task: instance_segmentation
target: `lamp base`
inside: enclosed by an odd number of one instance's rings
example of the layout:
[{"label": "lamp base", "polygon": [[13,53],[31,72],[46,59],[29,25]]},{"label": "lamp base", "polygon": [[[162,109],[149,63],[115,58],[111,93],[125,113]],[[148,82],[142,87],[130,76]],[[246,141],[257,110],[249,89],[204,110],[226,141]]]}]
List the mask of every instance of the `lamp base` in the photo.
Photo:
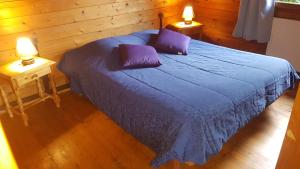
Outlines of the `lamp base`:
[{"label": "lamp base", "polygon": [[188,25],[192,24],[192,21],[184,21],[185,24]]},{"label": "lamp base", "polygon": [[34,63],[35,63],[35,61],[33,57],[32,59],[24,60],[22,60],[22,64],[23,66],[30,65]]}]

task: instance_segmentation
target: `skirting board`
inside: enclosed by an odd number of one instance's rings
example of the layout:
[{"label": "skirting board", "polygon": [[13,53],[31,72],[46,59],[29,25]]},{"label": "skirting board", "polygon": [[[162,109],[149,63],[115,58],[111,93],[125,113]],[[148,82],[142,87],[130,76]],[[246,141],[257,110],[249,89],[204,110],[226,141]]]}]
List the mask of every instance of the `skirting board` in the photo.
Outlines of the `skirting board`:
[{"label": "skirting board", "polygon": [[[29,103],[39,98],[39,95],[38,94],[34,94],[34,95],[29,96],[22,99],[24,103]],[[62,93],[66,91],[70,90],[70,88],[69,84],[65,84],[57,87],[58,94]],[[1,106],[0,109],[0,115],[6,113],[6,111],[4,107],[5,106]],[[17,105],[17,103],[16,102],[12,102],[9,104],[13,107],[16,107]]]}]

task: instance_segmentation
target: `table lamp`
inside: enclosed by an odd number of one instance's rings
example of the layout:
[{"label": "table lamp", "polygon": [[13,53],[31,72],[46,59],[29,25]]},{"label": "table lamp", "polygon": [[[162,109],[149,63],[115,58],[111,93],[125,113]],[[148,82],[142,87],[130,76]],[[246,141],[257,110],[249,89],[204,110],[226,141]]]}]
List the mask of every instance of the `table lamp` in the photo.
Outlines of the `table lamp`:
[{"label": "table lamp", "polygon": [[195,15],[194,14],[193,7],[191,6],[186,6],[183,13],[182,17],[184,18],[184,23],[187,25],[192,24],[192,19],[193,19]]},{"label": "table lamp", "polygon": [[17,55],[21,58],[23,66],[29,65],[34,63],[34,58],[38,53],[37,49],[36,48],[32,42],[30,38],[24,37],[22,37],[17,39],[17,43],[16,47]]}]

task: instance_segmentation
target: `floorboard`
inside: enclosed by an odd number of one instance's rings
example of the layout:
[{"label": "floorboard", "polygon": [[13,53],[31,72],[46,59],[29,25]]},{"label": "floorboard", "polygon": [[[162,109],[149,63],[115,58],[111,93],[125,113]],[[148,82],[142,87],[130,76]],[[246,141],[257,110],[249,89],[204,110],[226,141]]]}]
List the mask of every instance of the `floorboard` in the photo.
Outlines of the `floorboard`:
[{"label": "floorboard", "polygon": [[[87,99],[71,92],[67,92],[61,95],[62,104],[60,109],[56,109],[54,103],[50,100],[41,103],[27,110],[30,119],[29,123],[29,127],[24,127],[20,117],[9,118],[7,114],[0,116],[2,122],[13,152],[20,169],[151,169],[149,164],[156,154],[153,151],[142,144],[119,127],[103,113],[95,108]],[[229,141],[224,147],[221,153],[210,159],[206,165],[200,166],[190,166],[182,165],[181,168],[185,169],[274,169],[278,156],[290,115],[294,98],[293,92],[284,95],[277,101],[267,108],[260,116],[249,123],[246,127],[242,129],[233,137]],[[162,169],[172,169],[171,163],[160,167]]]}]

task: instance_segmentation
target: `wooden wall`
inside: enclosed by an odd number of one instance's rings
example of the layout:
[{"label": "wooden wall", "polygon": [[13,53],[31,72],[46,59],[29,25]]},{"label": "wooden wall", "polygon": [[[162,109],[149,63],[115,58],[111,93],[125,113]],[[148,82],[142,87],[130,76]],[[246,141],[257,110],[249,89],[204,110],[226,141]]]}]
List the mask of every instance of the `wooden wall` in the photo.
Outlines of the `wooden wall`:
[{"label": "wooden wall", "polygon": [[[15,49],[16,39],[21,36],[28,36],[35,39],[40,55],[40,56],[54,60],[59,61],[64,52],[80,46],[93,40],[115,35],[127,34],[131,32],[147,29],[159,28],[159,22],[158,13],[163,11],[165,18],[165,22],[167,23],[179,20],[181,16],[181,13],[185,0],[0,0],[0,66],[10,61],[18,59],[15,55]],[[56,79],[59,83],[65,83],[65,79],[63,75],[57,72]]]},{"label": "wooden wall", "polygon": [[232,33],[234,29],[238,15],[239,7],[240,0],[194,0],[193,3],[194,8],[196,17],[196,20],[205,24],[204,33],[204,40],[208,41],[212,43],[228,47],[264,54],[266,51],[266,44],[259,44],[255,42],[250,42],[236,38],[232,37]]}]

